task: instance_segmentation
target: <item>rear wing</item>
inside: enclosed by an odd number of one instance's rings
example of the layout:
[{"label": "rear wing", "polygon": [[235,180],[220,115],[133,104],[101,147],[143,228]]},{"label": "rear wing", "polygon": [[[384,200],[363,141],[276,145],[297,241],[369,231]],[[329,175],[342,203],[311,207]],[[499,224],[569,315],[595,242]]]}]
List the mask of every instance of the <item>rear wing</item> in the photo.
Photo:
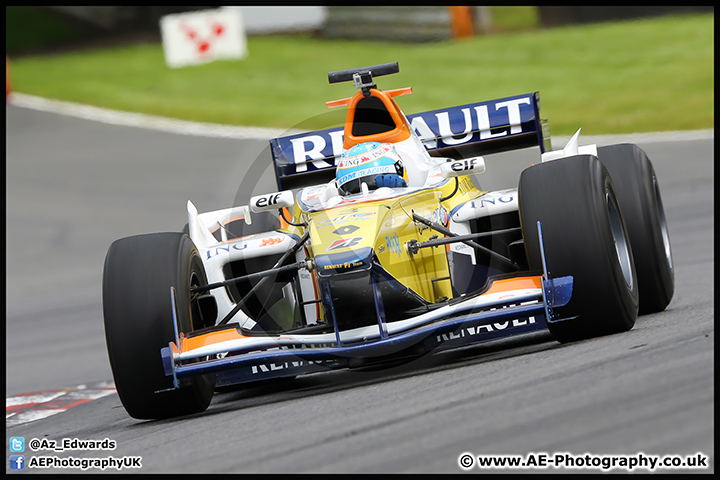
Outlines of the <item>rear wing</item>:
[{"label": "rear wing", "polygon": [[[540,120],[540,109],[539,92],[407,115],[408,123],[418,136],[430,155],[459,159],[517,149],[539,146],[542,154],[550,150],[550,138],[547,120]],[[330,181],[335,175],[336,160],[343,152],[344,127],[327,129],[281,137],[270,140],[276,177],[279,190],[298,188]]]}]

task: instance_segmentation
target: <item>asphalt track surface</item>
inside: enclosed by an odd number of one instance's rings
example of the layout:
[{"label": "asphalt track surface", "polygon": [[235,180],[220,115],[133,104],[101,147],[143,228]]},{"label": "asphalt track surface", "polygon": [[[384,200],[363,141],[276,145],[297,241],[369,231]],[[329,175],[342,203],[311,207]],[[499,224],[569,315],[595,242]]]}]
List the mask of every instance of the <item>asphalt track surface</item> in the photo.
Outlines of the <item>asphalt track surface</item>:
[{"label": "asphalt track surface", "polygon": [[[403,366],[380,371],[335,371],[217,394],[204,414],[163,421],[138,421],[128,417],[115,393],[47,418],[6,428],[6,437],[108,439],[118,442],[114,451],[25,452],[28,459],[34,455],[83,458],[142,456],[142,473],[178,472],[461,473],[460,454],[485,455],[569,454],[578,455],[709,455],[709,468],[684,472],[714,472],[714,149],[712,136],[701,139],[639,142],[652,160],[660,182],[672,244],[676,284],[675,297],[665,312],[641,317],[631,332],[564,345],[540,334],[431,355]],[[264,169],[261,181],[243,182],[250,165],[270,165],[254,161],[263,154],[266,142],[190,136],[112,125],[8,106],[6,161],[6,394],[12,395],[111,380],[102,324],[101,281],[104,257],[112,240],[133,234],[180,230],[186,221],[185,204],[190,198],[201,212],[231,206],[241,186],[241,197],[274,190],[271,169]],[[519,170],[538,158],[535,149],[487,157],[487,172],[479,179],[486,190],[514,187]],[[555,469],[516,468],[499,471],[553,473]],[[82,470],[51,469],[47,472],[78,473]],[[600,473],[598,468],[568,472]],[[489,473],[474,466],[469,472]]]}]

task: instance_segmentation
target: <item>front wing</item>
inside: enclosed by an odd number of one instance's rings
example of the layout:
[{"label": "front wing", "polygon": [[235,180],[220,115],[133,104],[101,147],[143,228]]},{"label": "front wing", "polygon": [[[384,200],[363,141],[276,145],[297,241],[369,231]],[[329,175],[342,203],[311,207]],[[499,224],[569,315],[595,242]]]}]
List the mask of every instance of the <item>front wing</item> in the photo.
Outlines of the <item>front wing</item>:
[{"label": "front wing", "polygon": [[217,385],[221,386],[363,365],[370,361],[380,361],[409,355],[418,356],[429,352],[524,334],[546,329],[548,322],[562,321],[553,312],[553,308],[565,305],[571,297],[573,282],[572,277],[549,278],[546,271],[544,275],[515,277],[495,280],[484,292],[454,300],[443,306],[404,320],[387,323],[380,319],[378,325],[343,332],[342,340],[334,333],[310,335],[281,334],[274,336],[245,336],[232,324],[197,335],[176,335],[176,340],[160,351],[166,375],[174,377],[174,388],[179,388],[182,379],[198,375],[217,374]]}]

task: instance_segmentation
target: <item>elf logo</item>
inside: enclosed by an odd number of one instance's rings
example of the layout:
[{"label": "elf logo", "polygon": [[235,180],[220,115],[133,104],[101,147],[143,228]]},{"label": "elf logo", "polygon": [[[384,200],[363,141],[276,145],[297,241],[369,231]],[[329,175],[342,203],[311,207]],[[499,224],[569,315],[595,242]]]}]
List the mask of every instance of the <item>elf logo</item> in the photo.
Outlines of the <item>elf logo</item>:
[{"label": "elf logo", "polygon": [[472,158],[472,159],[455,162],[451,163],[450,166],[451,169],[457,172],[462,171],[473,170],[478,163],[476,158]]},{"label": "elf logo", "polygon": [[483,157],[474,157],[466,159],[446,163],[441,166],[441,173],[444,178],[448,178],[457,177],[471,173],[478,174],[485,172],[485,163]]},{"label": "elf logo", "polygon": [[265,207],[276,205],[281,195],[282,194],[278,193],[273,195],[262,196],[256,199],[255,206],[260,208]]},{"label": "elf logo", "polygon": [[294,202],[293,191],[283,191],[282,192],[260,195],[251,198],[250,203],[251,211],[257,213],[263,211],[267,211],[280,208],[293,206]]}]

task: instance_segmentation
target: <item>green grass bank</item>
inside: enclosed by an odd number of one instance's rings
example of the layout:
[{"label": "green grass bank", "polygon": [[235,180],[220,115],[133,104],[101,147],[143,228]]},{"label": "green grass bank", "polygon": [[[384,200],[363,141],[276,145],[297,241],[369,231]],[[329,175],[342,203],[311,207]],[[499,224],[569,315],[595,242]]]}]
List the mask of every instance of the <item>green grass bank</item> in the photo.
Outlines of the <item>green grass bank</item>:
[{"label": "green grass bank", "polygon": [[120,47],[11,58],[10,72],[14,91],[108,108],[204,122],[286,128],[301,124],[307,128],[321,128],[342,119],[342,108],[326,114],[325,102],[354,94],[351,83],[328,85],[327,71],[395,61],[400,63],[400,74],[377,78],[379,88],[413,87],[414,94],[397,98],[406,114],[534,91],[540,91],[543,117],[548,118],[552,135],[569,135],[582,126],[584,135],[714,128],[714,14],[703,14],[546,29],[512,31],[468,39],[420,44],[338,40],[328,40],[301,35],[248,36],[248,57],[238,61],[220,61],[200,66],[172,69],[165,66],[162,45],[143,43]]}]

